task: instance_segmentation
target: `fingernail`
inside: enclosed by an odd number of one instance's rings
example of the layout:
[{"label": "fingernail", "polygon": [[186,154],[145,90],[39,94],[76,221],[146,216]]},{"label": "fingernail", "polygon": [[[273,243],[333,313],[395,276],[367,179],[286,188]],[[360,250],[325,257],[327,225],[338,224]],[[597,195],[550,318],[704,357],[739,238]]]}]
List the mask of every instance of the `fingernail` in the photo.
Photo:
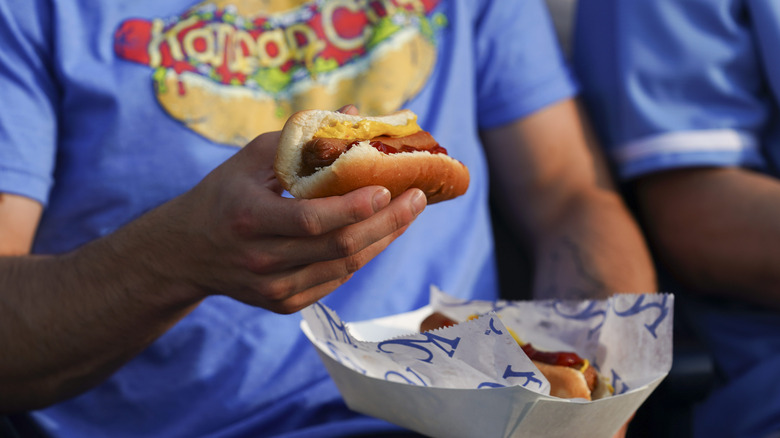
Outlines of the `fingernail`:
[{"label": "fingernail", "polygon": [[381,210],[389,204],[391,197],[390,192],[385,188],[381,188],[383,189],[376,191],[372,199],[372,203],[374,211],[377,212]]},{"label": "fingernail", "polygon": [[411,203],[413,214],[418,215],[426,207],[427,203],[427,199],[424,193],[420,190],[416,190],[411,199]]},{"label": "fingernail", "polygon": [[352,104],[348,104],[343,106],[336,112],[345,113],[347,113],[351,111],[353,108],[357,108]]}]

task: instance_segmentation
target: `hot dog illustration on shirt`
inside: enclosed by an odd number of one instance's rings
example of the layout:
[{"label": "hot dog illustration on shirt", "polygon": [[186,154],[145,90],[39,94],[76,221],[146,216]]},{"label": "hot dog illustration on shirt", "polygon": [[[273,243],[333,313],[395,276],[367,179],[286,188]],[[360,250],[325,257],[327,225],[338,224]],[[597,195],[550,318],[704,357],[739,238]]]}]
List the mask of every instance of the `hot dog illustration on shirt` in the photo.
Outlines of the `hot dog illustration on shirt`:
[{"label": "hot dog illustration on shirt", "polygon": [[218,143],[242,146],[260,133],[280,129],[291,114],[300,110],[314,108],[336,108],[352,102],[367,116],[392,113],[418,93],[429,77],[437,58],[435,30],[446,26],[444,15],[435,11],[441,0],[335,0],[331,1],[277,0],[258,2],[243,0],[215,0],[201,3],[174,17],[128,19],[120,24],[114,35],[114,51],[120,58],[150,67],[151,81],[157,101],[169,115],[197,133]]}]

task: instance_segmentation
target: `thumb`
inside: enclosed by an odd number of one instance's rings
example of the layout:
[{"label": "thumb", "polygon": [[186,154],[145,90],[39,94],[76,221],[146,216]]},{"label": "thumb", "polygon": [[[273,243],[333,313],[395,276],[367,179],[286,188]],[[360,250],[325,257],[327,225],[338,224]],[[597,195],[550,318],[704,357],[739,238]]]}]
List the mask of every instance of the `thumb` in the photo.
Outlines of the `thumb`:
[{"label": "thumb", "polygon": [[251,169],[257,170],[271,168],[274,162],[279,142],[281,131],[274,131],[272,132],[264,133],[256,137],[240,150],[236,155],[236,159],[240,160],[242,164],[249,165]]}]

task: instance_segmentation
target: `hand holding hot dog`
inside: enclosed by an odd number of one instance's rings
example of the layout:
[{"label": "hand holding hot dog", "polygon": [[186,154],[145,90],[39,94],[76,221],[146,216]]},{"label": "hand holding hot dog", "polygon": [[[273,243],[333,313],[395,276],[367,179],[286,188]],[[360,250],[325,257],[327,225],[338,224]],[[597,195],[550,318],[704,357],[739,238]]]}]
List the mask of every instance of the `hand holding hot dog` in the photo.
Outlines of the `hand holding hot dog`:
[{"label": "hand holding hot dog", "polygon": [[282,189],[274,175],[272,165],[279,136],[277,132],[261,135],[210,174],[198,186],[155,213],[180,217],[179,229],[168,229],[168,239],[177,238],[175,255],[176,265],[165,270],[186,277],[202,294],[222,293],[247,303],[282,313],[294,312],[312,303],[341,285],[357,270],[378,254],[408,226],[425,206],[425,198],[419,190],[410,190],[391,201],[388,189],[371,185],[340,196],[318,199],[291,199],[280,196]]}]

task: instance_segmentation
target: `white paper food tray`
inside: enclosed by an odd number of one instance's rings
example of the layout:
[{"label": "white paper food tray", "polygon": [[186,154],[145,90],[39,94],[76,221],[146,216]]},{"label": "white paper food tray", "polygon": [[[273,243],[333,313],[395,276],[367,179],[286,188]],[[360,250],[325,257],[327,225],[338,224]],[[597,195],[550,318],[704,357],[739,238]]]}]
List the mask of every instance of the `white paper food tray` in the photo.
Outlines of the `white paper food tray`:
[{"label": "white paper food tray", "polygon": [[[673,295],[635,295],[602,301],[567,303],[564,311],[556,310],[552,302],[520,302],[521,313],[538,306],[548,332],[538,336],[556,335],[578,352],[585,350],[594,354],[592,359],[606,375],[605,369],[612,369],[616,395],[596,401],[569,400],[548,396],[549,389],[543,385],[510,386],[478,389],[470,382],[464,387],[457,387],[468,377],[431,375],[447,368],[442,363],[453,358],[421,355],[422,349],[397,348],[393,351],[381,347],[388,341],[421,339],[417,331],[422,320],[435,310],[449,310],[451,315],[494,310],[493,315],[511,314],[517,302],[459,302],[434,289],[431,304],[415,311],[367,321],[343,324],[333,311],[318,303],[305,310],[301,328],[314,345],[350,409],[379,418],[431,437],[597,437],[611,437],[631,416],[665,377],[671,366],[671,336]],[[465,350],[468,334],[461,325],[433,332],[445,339],[455,333],[464,343],[457,346]],[[489,374],[491,365],[483,360],[486,354],[482,352],[475,367],[484,367],[482,373]],[[496,359],[514,361],[517,370],[527,365],[511,353],[509,358]],[[573,340],[571,334],[584,329],[592,335]],[[483,317],[481,326],[473,323],[474,334],[488,326],[488,320]],[[498,342],[492,351],[510,350]],[[561,324],[555,323],[555,312],[564,316]],[[492,339],[503,329],[498,320]],[[485,380],[483,374],[475,372],[474,381]],[[408,351],[413,351],[412,358],[400,357]],[[538,324],[531,318],[523,318],[529,324]],[[459,359],[459,365],[474,358]],[[508,383],[495,375],[496,382]],[[386,362],[387,356],[399,362]],[[477,345],[482,348],[485,344],[481,339]],[[598,315],[590,319],[581,315]]]}]

